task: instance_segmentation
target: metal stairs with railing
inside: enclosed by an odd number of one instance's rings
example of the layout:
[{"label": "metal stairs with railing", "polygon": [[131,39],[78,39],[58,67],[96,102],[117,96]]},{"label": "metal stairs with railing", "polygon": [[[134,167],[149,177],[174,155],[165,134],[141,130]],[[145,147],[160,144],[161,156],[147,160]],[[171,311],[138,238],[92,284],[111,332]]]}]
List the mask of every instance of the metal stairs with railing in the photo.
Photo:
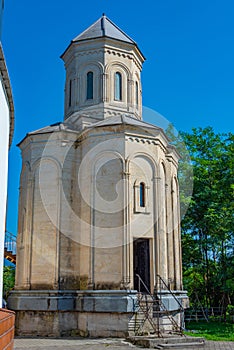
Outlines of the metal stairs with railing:
[{"label": "metal stairs with railing", "polygon": [[[135,344],[144,347],[151,347],[159,349],[173,348],[176,346],[180,347],[199,346],[204,346],[204,338],[186,337],[183,332],[184,324],[184,309],[180,301],[168,287],[161,277],[157,274],[157,283],[153,294],[151,294],[144,282],[139,275],[137,275],[139,282],[138,295],[136,307],[136,311],[129,324],[130,341]],[[161,292],[162,289],[167,291],[174,300],[177,306],[176,310],[168,310],[162,299]],[[141,285],[143,288],[144,292],[141,292]]]},{"label": "metal stairs with railing", "polygon": [[11,233],[8,231],[6,231],[5,234],[4,251],[4,258],[11,262],[11,263],[16,264],[16,236]]},{"label": "metal stairs with railing", "polygon": [[[134,335],[141,335],[145,333],[151,334],[155,334],[159,337],[162,337],[166,334],[164,333],[175,334],[183,336],[183,319],[184,311],[183,307],[180,302],[159,275],[157,275],[157,289],[155,288],[153,295],[148,289],[144,282],[138,274],[137,276],[139,283],[139,289],[135,315],[134,316]],[[175,300],[178,306],[177,310],[169,311],[166,307],[161,297],[161,293],[157,293],[162,287],[168,291]],[[180,314],[179,321],[180,319],[180,323],[177,323],[174,317],[176,313]],[[144,291],[142,294],[141,290],[141,285]],[[130,326],[133,328],[133,325]],[[133,319],[131,322],[133,323]]]}]

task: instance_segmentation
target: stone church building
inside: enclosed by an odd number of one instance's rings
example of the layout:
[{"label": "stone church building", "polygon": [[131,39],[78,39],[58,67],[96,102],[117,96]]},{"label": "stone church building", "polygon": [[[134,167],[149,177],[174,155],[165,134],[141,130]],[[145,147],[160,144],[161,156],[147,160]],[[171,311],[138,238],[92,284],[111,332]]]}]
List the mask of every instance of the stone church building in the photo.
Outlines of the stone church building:
[{"label": "stone church building", "polygon": [[[182,303],[186,301],[186,293],[182,289],[179,195],[177,172],[179,155],[161,128],[142,121],[142,96],[141,75],[142,65],[145,59],[137,44],[104,15],[100,19],[73,40],[62,55],[66,71],[64,121],[29,133],[19,144],[22,154],[22,169],[20,181],[20,191],[17,254],[16,285],[9,299],[9,306],[17,312],[16,333],[23,335],[56,335],[122,336],[128,334],[130,321],[137,312],[137,300],[139,292],[147,294],[160,293],[169,310],[175,314],[178,309],[171,294],[175,295]],[[158,275],[166,284],[158,291]]]}]

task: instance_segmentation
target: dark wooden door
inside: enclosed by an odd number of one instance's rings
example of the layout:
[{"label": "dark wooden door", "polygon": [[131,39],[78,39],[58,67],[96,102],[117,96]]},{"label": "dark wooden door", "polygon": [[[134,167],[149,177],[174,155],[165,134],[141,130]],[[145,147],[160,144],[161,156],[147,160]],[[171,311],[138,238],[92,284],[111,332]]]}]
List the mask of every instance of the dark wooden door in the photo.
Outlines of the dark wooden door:
[{"label": "dark wooden door", "polygon": [[[133,243],[133,248],[134,260],[133,264],[134,270],[134,289],[135,289],[139,291],[139,285],[137,275],[139,275],[150,292],[150,256],[149,243],[149,239],[135,239]],[[145,293],[147,291],[143,284],[141,282],[140,287],[140,291]]]}]

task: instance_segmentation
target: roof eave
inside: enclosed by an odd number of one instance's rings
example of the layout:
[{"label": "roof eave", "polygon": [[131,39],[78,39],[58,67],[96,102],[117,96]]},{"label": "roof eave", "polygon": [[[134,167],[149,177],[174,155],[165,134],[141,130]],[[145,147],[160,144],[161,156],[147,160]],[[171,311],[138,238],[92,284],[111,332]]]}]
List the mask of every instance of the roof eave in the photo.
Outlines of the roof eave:
[{"label": "roof eave", "polygon": [[114,41],[120,42],[134,47],[136,48],[138,52],[141,57],[142,61],[145,61],[146,59],[142,52],[139,48],[136,42],[129,42],[115,38],[108,36],[99,36],[97,37],[84,39],[76,40],[72,40],[69,45],[66,49],[61,55],[60,58],[63,59],[63,58],[68,50],[69,50],[72,45],[77,43],[77,44],[85,42],[89,42],[93,40],[101,39],[105,38],[110,39]]}]

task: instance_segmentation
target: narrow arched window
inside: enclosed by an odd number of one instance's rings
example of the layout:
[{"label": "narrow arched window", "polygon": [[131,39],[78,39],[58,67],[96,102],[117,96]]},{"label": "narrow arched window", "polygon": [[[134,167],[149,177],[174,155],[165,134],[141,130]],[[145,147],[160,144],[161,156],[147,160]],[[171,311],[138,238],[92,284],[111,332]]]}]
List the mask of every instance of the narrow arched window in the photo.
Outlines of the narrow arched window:
[{"label": "narrow arched window", "polygon": [[136,97],[135,95],[136,102],[136,106],[138,109],[139,99],[139,90],[138,83],[136,80],[135,87],[135,91]]},{"label": "narrow arched window", "polygon": [[116,72],[115,75],[115,89],[114,94],[115,100],[120,101],[122,100],[122,76],[120,72]]},{"label": "narrow arched window", "polygon": [[91,71],[87,73],[87,99],[93,99],[93,71],[92,73]]},{"label": "narrow arched window", "polygon": [[140,185],[139,191],[139,195],[140,207],[145,207],[145,183],[141,182]]},{"label": "narrow arched window", "polygon": [[71,106],[72,94],[72,80],[70,80],[69,83],[69,108]]}]

